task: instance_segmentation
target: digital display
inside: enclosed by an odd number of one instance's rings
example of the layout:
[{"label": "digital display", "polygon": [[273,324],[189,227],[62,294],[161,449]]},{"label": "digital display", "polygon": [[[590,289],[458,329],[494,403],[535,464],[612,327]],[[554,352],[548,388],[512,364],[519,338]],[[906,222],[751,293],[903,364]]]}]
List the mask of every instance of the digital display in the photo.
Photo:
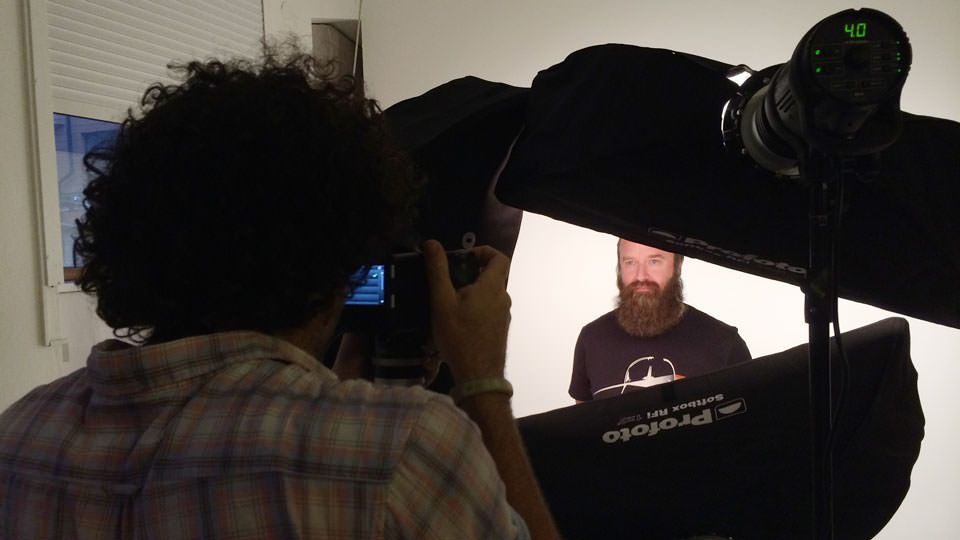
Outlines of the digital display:
[{"label": "digital display", "polygon": [[346,299],[346,304],[350,305],[373,306],[378,306],[384,304],[385,294],[385,265],[371,265],[365,274],[362,269],[357,272],[352,276],[351,281],[359,284],[352,292],[350,296]]},{"label": "digital display", "polygon": [[853,38],[867,38],[867,22],[855,22],[851,23],[844,24],[844,32],[848,37]]}]

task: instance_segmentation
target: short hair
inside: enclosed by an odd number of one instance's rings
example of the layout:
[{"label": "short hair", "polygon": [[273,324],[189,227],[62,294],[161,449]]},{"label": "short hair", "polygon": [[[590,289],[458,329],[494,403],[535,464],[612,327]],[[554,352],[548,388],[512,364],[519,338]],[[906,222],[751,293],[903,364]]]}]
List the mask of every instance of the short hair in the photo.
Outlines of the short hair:
[{"label": "short hair", "polygon": [[143,95],[138,112],[130,110],[113,145],[84,156],[92,178],[84,191],[85,214],[79,221],[75,250],[84,262],[78,283],[83,291],[97,295],[97,314],[122,338],[164,340],[228,330],[274,331],[299,326],[329,306],[346,292],[355,271],[387,252],[391,243],[411,222],[420,179],[409,159],[393,145],[377,103],[364,97],[361,87],[350,77],[331,79],[332,69],[288,44],[264,48],[260,60],[206,60],[168,66],[184,78],[180,85],[153,84]]},{"label": "short hair", "polygon": [[[684,259],[684,255],[674,252],[669,252],[674,255],[674,273],[677,274],[681,273],[682,264]],[[620,237],[618,237],[617,248],[617,260],[616,271],[618,278],[620,275],[620,269],[619,252],[620,246],[622,241],[625,240],[636,243],[641,243]]]}]

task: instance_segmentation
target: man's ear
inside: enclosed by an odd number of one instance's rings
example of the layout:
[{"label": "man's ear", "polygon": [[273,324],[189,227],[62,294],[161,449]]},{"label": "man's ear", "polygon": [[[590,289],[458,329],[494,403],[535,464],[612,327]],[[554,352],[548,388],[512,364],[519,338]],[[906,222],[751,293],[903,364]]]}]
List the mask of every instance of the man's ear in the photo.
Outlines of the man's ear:
[{"label": "man's ear", "polygon": [[341,380],[354,379],[360,379],[373,380],[374,370],[371,360],[374,348],[372,336],[353,333],[345,333],[341,338],[332,368],[334,372]]},{"label": "man's ear", "polygon": [[277,330],[273,332],[274,336],[285,340],[311,354],[319,359],[323,357],[326,348],[330,343],[337,326],[345,301],[345,295],[336,295],[327,306],[320,309],[310,318],[295,327]]},{"label": "man's ear", "polygon": [[336,329],[341,315],[345,305],[349,290],[345,289],[342,294],[337,294],[331,299],[329,305],[321,310],[317,315],[323,322],[325,328],[332,337]]}]

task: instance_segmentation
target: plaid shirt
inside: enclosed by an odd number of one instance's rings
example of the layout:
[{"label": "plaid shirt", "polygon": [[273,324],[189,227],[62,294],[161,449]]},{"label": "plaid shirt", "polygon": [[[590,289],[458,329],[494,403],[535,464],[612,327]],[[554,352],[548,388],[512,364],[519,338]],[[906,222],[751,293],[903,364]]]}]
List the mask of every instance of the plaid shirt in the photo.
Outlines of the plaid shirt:
[{"label": "plaid shirt", "polygon": [[189,338],[153,346],[133,347],[111,339],[94,347],[86,368],[35,390],[0,415],[0,539],[212,538],[223,539],[513,538],[527,535],[526,527],[505,500],[505,488],[475,426],[447,397],[416,388],[378,387],[363,381],[342,381],[310,355],[284,341],[248,331]]}]

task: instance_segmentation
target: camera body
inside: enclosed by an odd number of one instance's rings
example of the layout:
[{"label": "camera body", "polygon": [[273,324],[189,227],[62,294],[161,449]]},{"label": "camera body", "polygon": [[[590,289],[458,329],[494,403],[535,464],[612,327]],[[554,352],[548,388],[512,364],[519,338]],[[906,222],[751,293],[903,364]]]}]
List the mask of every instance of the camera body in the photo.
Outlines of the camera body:
[{"label": "camera body", "polygon": [[[343,332],[354,332],[375,335],[379,341],[410,335],[424,339],[428,332],[430,323],[430,299],[424,257],[420,252],[396,253],[386,262],[371,265],[354,275],[354,282],[359,284],[348,298],[341,316],[339,330]],[[466,250],[446,251],[450,276],[455,289],[475,281],[479,273],[479,265],[475,257]]]}]

